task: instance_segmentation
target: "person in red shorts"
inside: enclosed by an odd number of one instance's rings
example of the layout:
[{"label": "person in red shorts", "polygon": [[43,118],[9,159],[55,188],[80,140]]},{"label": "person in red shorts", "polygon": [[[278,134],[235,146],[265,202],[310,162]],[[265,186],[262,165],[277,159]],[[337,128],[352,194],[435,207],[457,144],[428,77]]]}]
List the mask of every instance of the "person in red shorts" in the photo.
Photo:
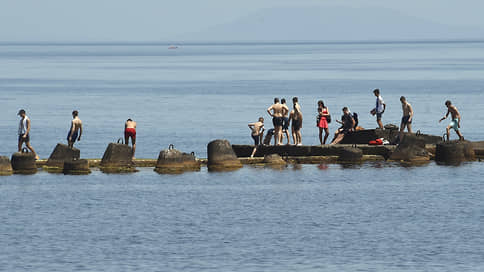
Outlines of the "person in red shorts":
[{"label": "person in red shorts", "polygon": [[125,144],[128,145],[129,143],[129,138],[131,138],[133,153],[132,157],[133,161],[135,158],[136,140],[136,127],[137,123],[131,119],[128,119],[125,124],[125,129],[124,133],[125,139]]}]

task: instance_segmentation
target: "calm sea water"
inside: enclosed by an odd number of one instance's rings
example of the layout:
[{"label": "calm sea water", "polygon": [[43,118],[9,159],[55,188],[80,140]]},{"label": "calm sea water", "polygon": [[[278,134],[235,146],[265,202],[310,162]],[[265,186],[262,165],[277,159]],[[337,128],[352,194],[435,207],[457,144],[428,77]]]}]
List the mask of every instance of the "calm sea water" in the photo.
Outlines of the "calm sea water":
[{"label": "calm sea water", "polygon": [[[175,176],[160,176],[148,168],[131,175],[106,175],[96,171],[88,176],[74,177],[42,173],[32,176],[0,177],[0,271],[15,271],[290,271],[483,271],[484,265],[482,223],[484,219],[484,187],[481,176],[484,164],[477,162],[457,167],[431,165],[409,168],[387,163],[372,163],[344,168],[340,165],[291,167],[282,171],[246,167],[237,172],[216,174],[203,171]],[[121,138],[125,119],[138,120],[138,158],[156,158],[160,150],[173,143],[178,149],[206,157],[206,143],[217,138],[225,138],[234,143],[251,143],[247,124],[262,116],[271,121],[265,111],[275,97],[299,97],[304,113],[303,144],[318,144],[315,120],[317,100],[323,99],[336,117],[344,105],[359,113],[362,127],[372,128],[377,125],[368,112],[374,105],[373,88],[380,88],[388,107],[383,123],[399,123],[401,112],[399,97],[404,94],[415,109],[414,129],[442,136],[446,125],[437,121],[445,112],[444,101],[450,98],[462,113],[462,132],[468,140],[482,140],[484,79],[484,42],[443,42],[439,43],[348,43],[182,44],[174,51],[164,44],[0,44],[0,98],[2,102],[0,129],[0,154],[8,156],[16,150],[17,110],[24,107],[32,120],[31,142],[41,157],[47,158],[57,142],[65,142],[72,110],[77,109],[86,129],[83,138],[78,145],[84,158],[100,158],[108,143]]]}]

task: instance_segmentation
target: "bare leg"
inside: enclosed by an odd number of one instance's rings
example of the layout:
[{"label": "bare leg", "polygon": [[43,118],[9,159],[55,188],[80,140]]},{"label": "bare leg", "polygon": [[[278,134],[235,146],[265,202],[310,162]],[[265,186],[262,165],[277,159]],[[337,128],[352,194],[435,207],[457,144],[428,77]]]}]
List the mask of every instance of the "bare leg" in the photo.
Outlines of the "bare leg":
[{"label": "bare leg", "polygon": [[132,157],[133,161],[135,159],[136,143],[136,139],[132,138],[131,138],[133,153]]},{"label": "bare leg", "polygon": [[298,141],[297,137],[297,133],[294,129],[294,127],[292,127],[292,135],[294,144],[297,145]]},{"label": "bare leg", "polygon": [[29,150],[33,153],[37,161],[39,158],[34,149],[30,144],[30,142],[27,142],[26,145]]},{"label": "bare leg", "polygon": [[286,130],[285,129],[285,134],[287,138],[287,145],[291,144],[290,143],[290,139],[289,132]]},{"label": "bare leg", "polygon": [[456,132],[459,137],[459,141],[460,139],[461,141],[465,139],[464,138],[462,134],[461,135],[460,131],[457,130]]},{"label": "bare leg", "polygon": [[378,121],[377,119],[377,123],[379,127],[379,128],[383,129],[383,124],[380,118]]},{"label": "bare leg", "polygon": [[298,144],[302,145],[302,134],[300,130],[299,129],[296,133],[297,143]]},{"label": "bare leg", "polygon": [[335,135],[335,138],[331,144],[336,144],[340,143],[343,139],[344,138],[344,134],[342,133],[338,133],[340,134]]},{"label": "bare leg", "polygon": [[254,148],[251,154],[250,158],[253,158],[257,150],[257,146],[254,146]]},{"label": "bare leg", "polygon": [[319,136],[320,144],[323,145],[323,141],[322,134],[323,129],[320,127],[319,128]]},{"label": "bare leg", "polygon": [[129,144],[129,136],[125,134],[124,137],[124,144],[127,145]]},{"label": "bare leg", "polygon": [[22,141],[18,141],[18,152],[21,152],[23,142]]},{"label": "bare leg", "polygon": [[275,139],[276,145],[280,145],[281,139],[280,140],[281,134],[281,128],[282,127],[279,126],[275,127]]},{"label": "bare leg", "polygon": [[330,132],[329,133],[329,128],[325,128],[324,131],[325,129],[325,134],[323,144],[326,144],[326,142]]},{"label": "bare leg", "polygon": [[447,137],[447,141],[449,141],[450,137],[450,127],[447,127],[446,129]]},{"label": "bare leg", "polygon": [[403,139],[405,126],[405,124],[404,123],[401,123],[399,135],[399,138],[398,139],[400,143]]},{"label": "bare leg", "polygon": [[412,133],[412,128],[411,123],[408,123],[407,126],[408,132],[411,133]]}]

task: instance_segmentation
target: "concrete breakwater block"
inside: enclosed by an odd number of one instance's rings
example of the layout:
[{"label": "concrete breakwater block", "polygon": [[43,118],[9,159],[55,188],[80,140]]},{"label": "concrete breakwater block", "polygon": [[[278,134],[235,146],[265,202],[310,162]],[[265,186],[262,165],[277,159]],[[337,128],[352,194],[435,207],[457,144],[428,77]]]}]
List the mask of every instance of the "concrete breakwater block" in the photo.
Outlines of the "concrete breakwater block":
[{"label": "concrete breakwater block", "polygon": [[10,159],[6,156],[0,156],[0,176],[4,176],[13,174],[13,171]]},{"label": "concrete breakwater block", "polygon": [[362,161],[363,156],[363,152],[361,149],[353,147],[345,147],[340,150],[340,151],[338,159],[338,162],[347,163],[357,163]]},{"label": "concrete breakwater block", "polygon": [[238,159],[229,141],[225,140],[214,140],[208,144],[207,149],[208,157],[208,161],[207,166],[209,171],[227,171],[236,170],[242,167],[241,163]]},{"label": "concrete breakwater block", "polygon": [[285,165],[287,164],[285,160],[283,160],[283,159],[280,155],[276,154],[271,154],[264,156],[264,158],[263,163],[273,165]]},{"label": "concrete breakwater block", "polygon": [[86,175],[91,173],[88,160],[84,159],[74,159],[76,160],[65,161],[63,167],[63,173],[67,175]]},{"label": "concrete breakwater block", "polygon": [[442,142],[436,145],[436,150],[435,159],[438,163],[449,164],[459,164],[460,162],[469,161],[475,160],[475,154],[474,149],[472,143],[465,141],[449,141],[447,142]]},{"label": "concrete breakwater block", "polygon": [[409,162],[416,161],[421,162],[431,160],[426,148],[426,142],[424,138],[418,135],[410,134],[406,134],[403,138],[401,142],[394,151],[390,154],[389,160],[396,161],[404,161]]},{"label": "concrete breakwater block", "polygon": [[80,150],[76,148],[70,148],[66,145],[64,144],[58,143],[51,154],[46,164],[45,168],[49,169],[49,168],[53,170],[54,169],[56,168],[62,170],[65,161],[69,161],[76,160],[80,158]]},{"label": "concrete breakwater block", "polygon": [[118,143],[110,143],[106,149],[100,164],[100,168],[102,172],[109,173],[136,172],[136,170],[132,161],[132,156],[133,152],[131,147],[127,145]]},{"label": "concrete breakwater block", "polygon": [[154,171],[163,174],[173,174],[182,173],[186,171],[200,171],[201,163],[198,161],[193,153],[191,154],[184,153],[174,148],[171,144],[169,148],[160,152]]},{"label": "concrete breakwater block", "polygon": [[38,171],[37,170],[36,162],[34,153],[30,152],[29,153],[25,147],[21,152],[17,152],[12,155],[11,160],[12,168],[15,174],[34,174]]}]

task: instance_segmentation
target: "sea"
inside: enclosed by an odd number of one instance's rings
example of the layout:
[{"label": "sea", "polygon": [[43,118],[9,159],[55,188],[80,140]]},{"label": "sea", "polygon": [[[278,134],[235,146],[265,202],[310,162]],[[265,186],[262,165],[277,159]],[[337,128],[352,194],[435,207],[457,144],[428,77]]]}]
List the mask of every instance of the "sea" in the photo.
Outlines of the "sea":
[{"label": "sea", "polygon": [[[422,166],[408,166],[387,162],[370,162],[359,165],[289,165],[285,170],[248,166],[233,172],[213,173],[204,168],[200,171],[176,175],[161,175],[146,167],[133,174],[104,174],[97,170],[87,176],[66,176],[42,171],[34,175],[16,175],[0,178],[0,271],[484,271],[484,201],[483,162],[475,161],[456,166],[445,166],[432,163]],[[484,112],[484,41],[282,42],[184,43],[0,43],[0,155],[8,156],[17,151],[18,110],[25,109],[31,121],[31,143],[41,158],[48,158],[57,143],[66,143],[73,110],[78,110],[84,129],[81,139],[75,146],[80,149],[82,158],[101,158],[108,144],[123,137],[124,123],[129,117],[138,123],[136,158],[156,159],[160,151],[172,144],[178,149],[205,159],[208,142],[217,139],[227,139],[233,144],[252,144],[248,124],[264,116],[267,129],[273,127],[267,110],[275,97],[287,99],[290,109],[292,97],[298,97],[303,113],[302,143],[306,145],[319,144],[316,120],[318,100],[323,100],[336,120],[345,106],[358,113],[360,126],[373,129],[378,125],[370,112],[376,104],[372,89],[379,88],[387,107],[382,123],[399,125],[402,113],[399,97],[404,95],[414,108],[413,131],[442,136],[449,121],[438,122],[446,113],[445,101],[450,99],[462,115],[461,130],[466,140],[483,140]],[[331,123],[331,133],[339,127]]]}]

